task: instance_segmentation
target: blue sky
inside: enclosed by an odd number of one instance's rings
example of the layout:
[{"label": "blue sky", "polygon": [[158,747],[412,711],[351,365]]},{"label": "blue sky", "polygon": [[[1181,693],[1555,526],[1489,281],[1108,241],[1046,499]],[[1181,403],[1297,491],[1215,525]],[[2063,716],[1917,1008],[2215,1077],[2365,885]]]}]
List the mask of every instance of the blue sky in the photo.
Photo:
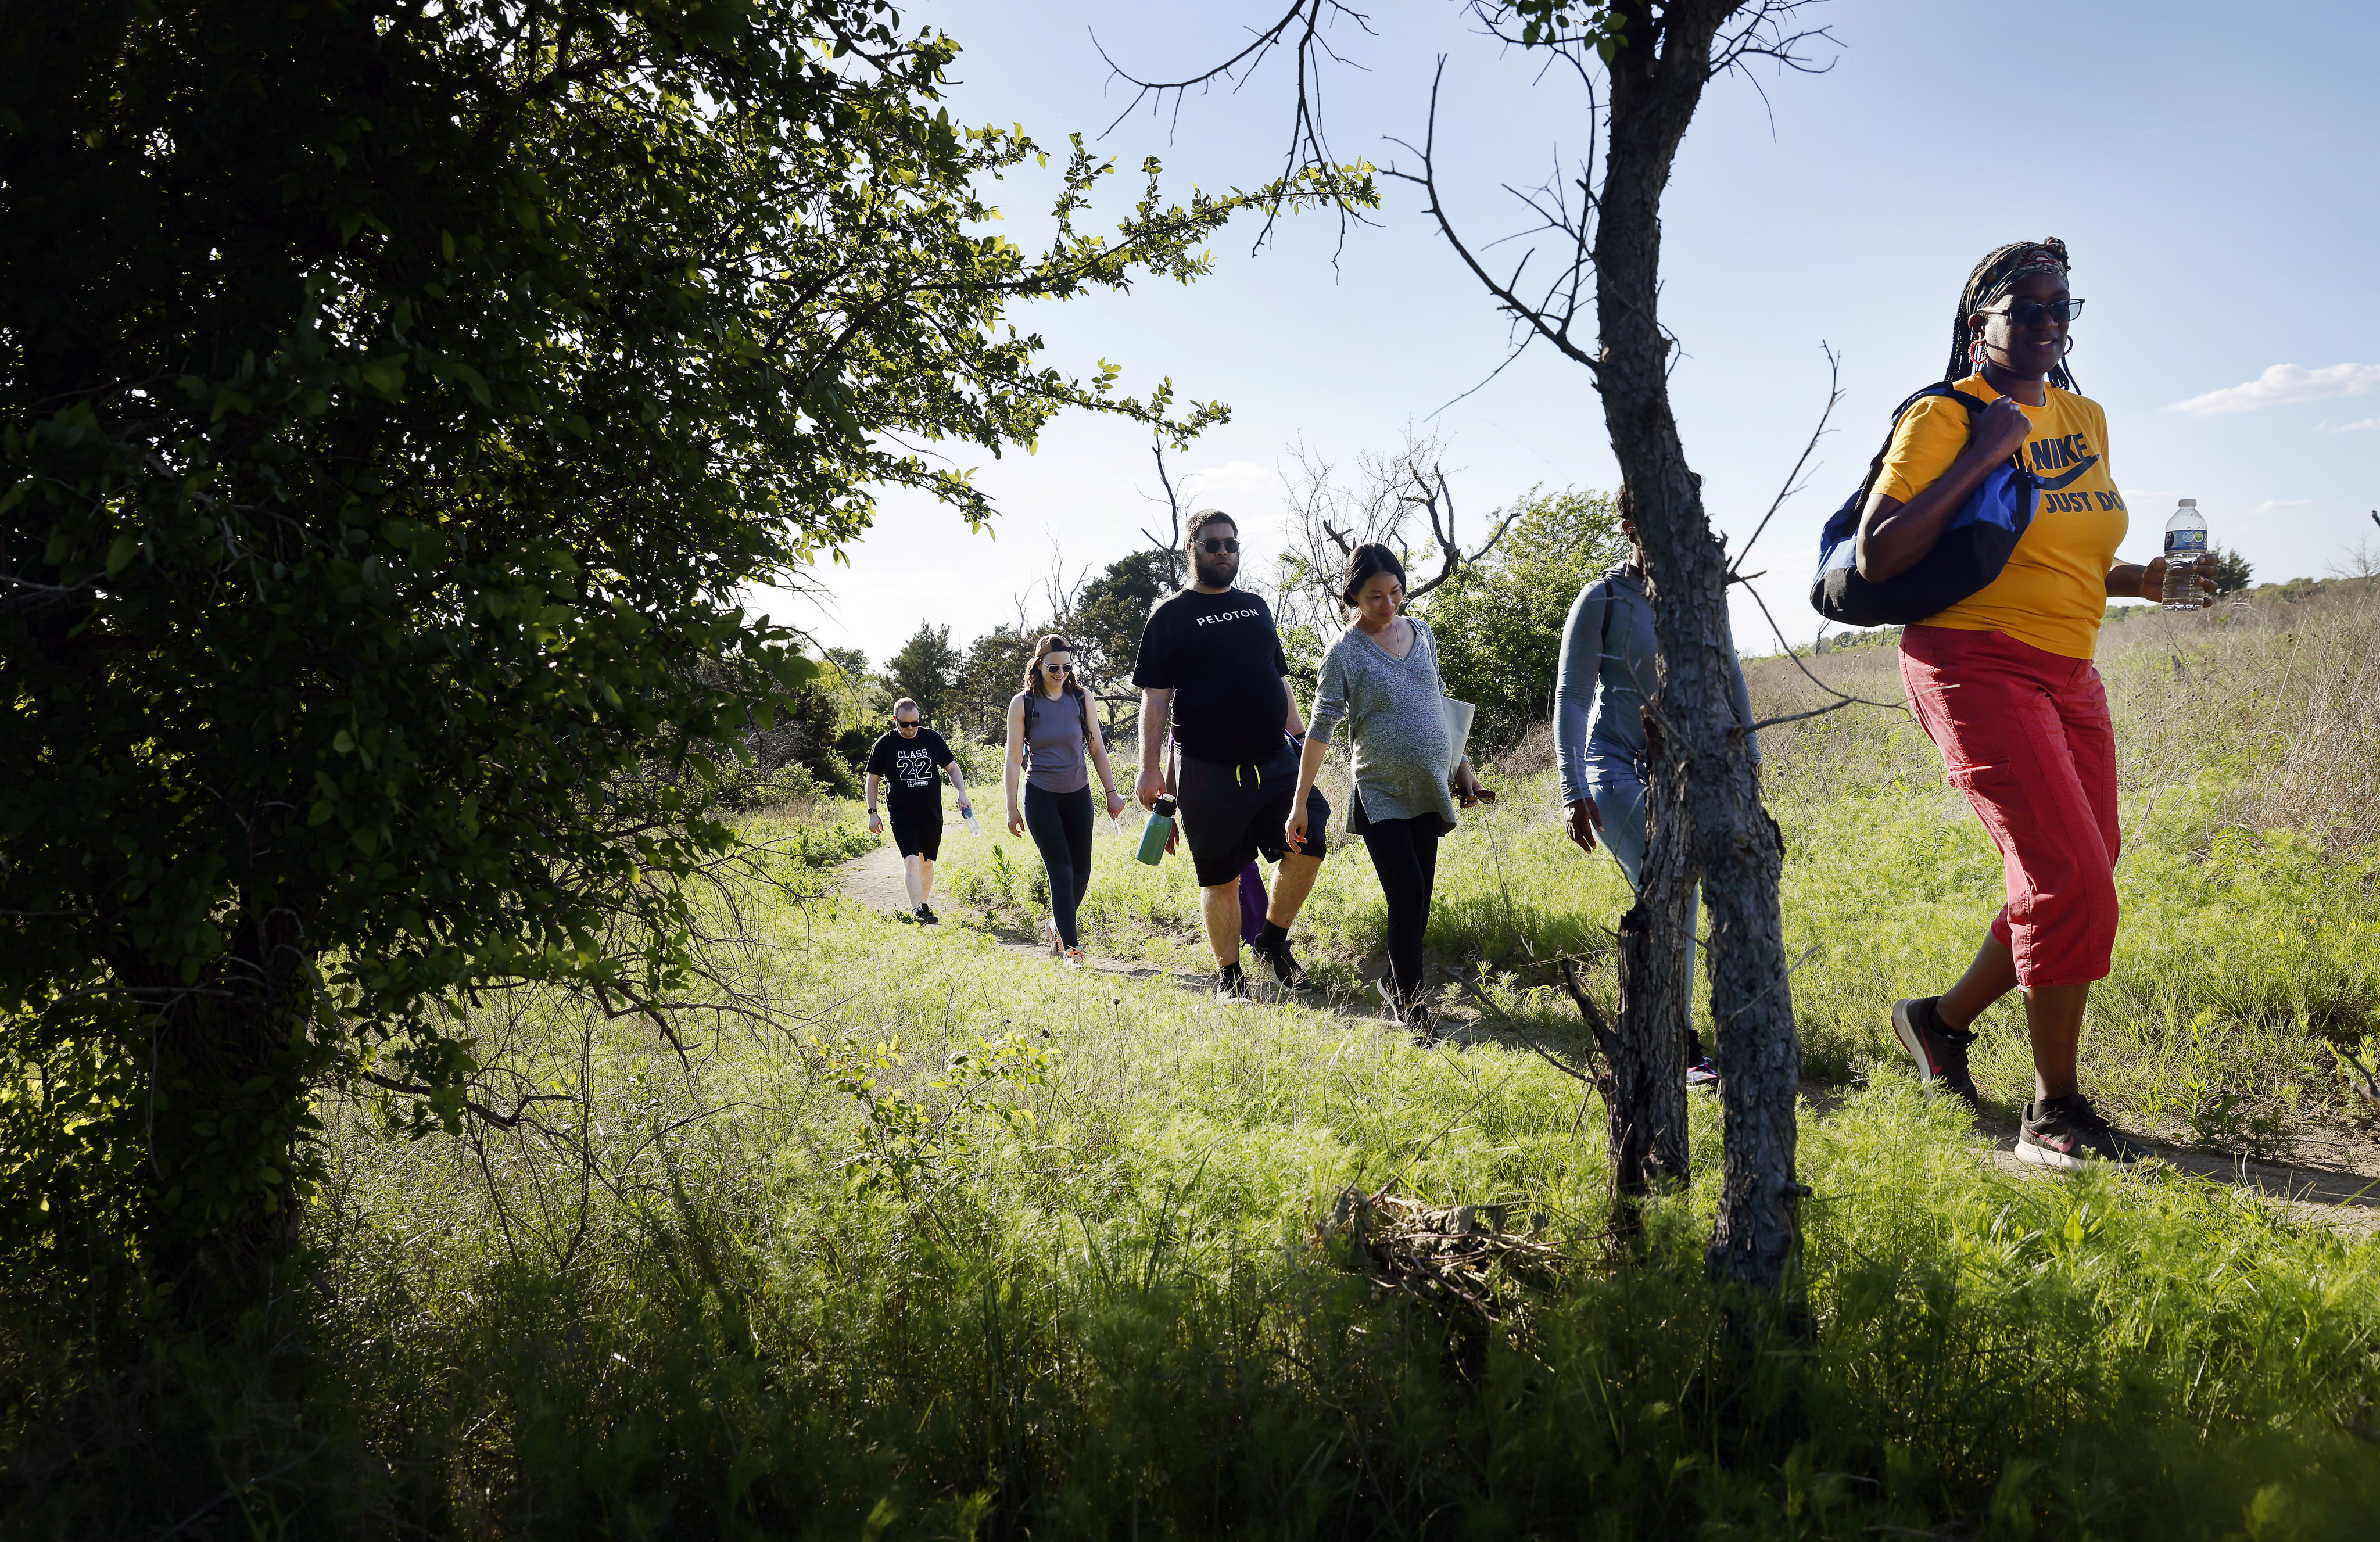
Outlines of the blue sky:
[{"label": "blue sky", "polygon": [[[1683,342],[1672,395],[1715,523],[1742,539],[1768,505],[1826,398],[1825,342],[1842,355],[1844,396],[1812,483],[1769,527],[1750,566],[1784,631],[1798,643],[1816,628],[1804,597],[1818,524],[1857,483],[1894,403],[1940,370],[1959,287],[1977,257],[2005,240],[2057,235],[2072,249],[2077,382],[2107,410],[2112,467],[2133,511],[2126,557],[2145,559],[2178,496],[2196,496],[2216,543],[2240,549],[2264,579],[2325,572],[2380,507],[2380,102],[2368,72],[2380,49],[2380,7],[2368,4],[1967,4],[1837,0],[1804,13],[1840,39],[1830,73],[1714,81],[1682,152],[1665,208],[1663,318]],[[1184,393],[1231,403],[1234,419],[1172,460],[1205,503],[1232,508],[1264,565],[1279,533],[1286,450],[1298,442],[1337,465],[1398,443],[1408,421],[1439,433],[1466,530],[1535,484],[1609,488],[1617,480],[1586,372],[1539,350],[1451,407],[1500,360],[1506,332],[1485,296],[1425,220],[1415,188],[1390,182],[1378,225],[1340,237],[1329,218],[1299,218],[1252,255],[1253,225],[1218,243],[1211,278],[1020,313],[1066,368],[1115,360],[1135,390],[1169,375]],[[1138,545],[1157,483],[1144,434],[1087,415],[1060,421],[1031,455],[965,456],[1002,509],[996,531],[978,535],[924,500],[886,498],[876,530],[820,573],[826,602],[761,597],[779,617],[880,662],[928,617],[963,641],[1008,618],[1053,563],[1099,567]],[[1342,24],[1332,36],[1354,64],[1327,79],[1328,120],[1339,155],[1409,165],[1390,138],[1420,139],[1434,58],[1448,55],[1440,120],[1441,177],[1465,231],[1484,242],[1524,223],[1500,182],[1528,186],[1587,146],[1581,99],[1468,29],[1459,5],[1446,1],[1374,6],[1372,37]],[[953,112],[978,122],[1019,122],[1048,145],[1102,130],[1124,103],[1091,41],[1149,74],[1186,73],[1232,51],[1239,26],[1277,14],[1277,0],[1193,7],[945,0],[909,12],[962,42]],[[1127,168],[1158,153],[1175,189],[1257,183],[1278,167],[1287,128],[1288,77],[1275,67],[1237,91],[1190,98],[1175,123],[1134,116],[1097,143]],[[1053,185],[1036,173],[998,188],[1009,235],[1030,246]],[[1773,652],[1767,624],[1739,601],[1738,647]]]}]

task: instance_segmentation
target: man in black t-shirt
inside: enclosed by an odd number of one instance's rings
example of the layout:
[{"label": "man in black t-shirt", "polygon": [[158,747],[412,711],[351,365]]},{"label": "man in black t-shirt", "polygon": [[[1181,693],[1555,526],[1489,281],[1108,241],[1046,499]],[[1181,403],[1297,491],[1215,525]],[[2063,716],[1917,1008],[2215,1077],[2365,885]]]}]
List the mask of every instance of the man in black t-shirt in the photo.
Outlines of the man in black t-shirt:
[{"label": "man in black t-shirt", "polygon": [[972,817],[962,771],[943,736],[923,724],[920,710],[912,698],[903,698],[893,705],[893,729],[877,740],[866,762],[865,793],[871,833],[880,833],[883,826],[877,808],[879,784],[882,783],[897,850],[904,859],[905,883],[913,918],[927,925],[939,922],[929,903],[942,823],[939,777],[946,771],[958,795],[961,817]]},{"label": "man in black t-shirt", "polygon": [[1279,863],[1262,933],[1250,947],[1286,989],[1305,983],[1286,934],[1318,876],[1330,809],[1318,789],[1309,795],[1305,843],[1292,850],[1285,832],[1295,788],[1304,721],[1285,683],[1286,662],[1269,606],[1261,598],[1232,587],[1240,568],[1235,520],[1219,509],[1193,514],[1186,540],[1194,584],[1157,606],[1144,627],[1132,677],[1143,692],[1138,801],[1151,807],[1165,786],[1160,754],[1170,710],[1181,757],[1176,795],[1180,833],[1190,845],[1208,939],[1219,964],[1218,1000],[1238,999],[1248,994],[1240,955],[1238,889],[1241,873],[1257,854]]}]

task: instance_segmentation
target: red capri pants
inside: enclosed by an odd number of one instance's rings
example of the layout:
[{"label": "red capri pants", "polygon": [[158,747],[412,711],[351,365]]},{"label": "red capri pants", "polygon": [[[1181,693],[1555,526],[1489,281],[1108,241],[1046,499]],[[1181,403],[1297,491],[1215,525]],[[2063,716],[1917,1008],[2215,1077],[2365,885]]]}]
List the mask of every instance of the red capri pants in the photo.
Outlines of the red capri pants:
[{"label": "red capri pants", "polygon": [[2093,662],[2047,652],[2002,633],[1917,625],[1907,627],[1900,649],[1902,677],[1918,721],[1942,755],[1950,784],[1964,793],[2003,857],[2008,899],[1990,933],[2011,950],[2020,984],[2027,988],[2087,983],[2107,976],[2119,913],[2112,869],[2121,849],[2112,730],[2103,683]]}]

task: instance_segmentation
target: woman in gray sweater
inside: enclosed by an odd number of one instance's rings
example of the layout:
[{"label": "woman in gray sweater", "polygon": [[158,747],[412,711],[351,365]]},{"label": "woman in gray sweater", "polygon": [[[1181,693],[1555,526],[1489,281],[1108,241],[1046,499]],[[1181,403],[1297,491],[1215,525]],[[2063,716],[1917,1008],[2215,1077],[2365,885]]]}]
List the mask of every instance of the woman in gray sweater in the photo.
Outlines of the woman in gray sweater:
[{"label": "woman in gray sweater", "polygon": [[1396,555],[1384,545],[1365,544],[1350,554],[1341,601],[1356,613],[1354,623],[1327,652],[1322,666],[1285,837],[1292,850],[1304,846],[1305,795],[1315,783],[1333,732],[1344,722],[1352,741],[1350,832],[1365,840],[1387,900],[1389,974],[1380,989],[1392,1012],[1427,1042],[1434,1038],[1428,1009],[1423,1004],[1423,947],[1431,901],[1438,842],[1455,826],[1455,791],[1465,807],[1485,795],[1466,758],[1456,765],[1443,702],[1445,696],[1434,638],[1425,622],[1402,615],[1405,574]]}]

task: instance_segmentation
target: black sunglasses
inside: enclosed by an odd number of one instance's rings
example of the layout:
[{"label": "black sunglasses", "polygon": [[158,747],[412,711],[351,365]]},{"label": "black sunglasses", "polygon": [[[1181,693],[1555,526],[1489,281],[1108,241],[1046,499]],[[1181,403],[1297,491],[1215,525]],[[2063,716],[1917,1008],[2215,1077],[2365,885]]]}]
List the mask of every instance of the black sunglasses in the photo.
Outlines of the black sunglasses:
[{"label": "black sunglasses", "polygon": [[1061,663],[1054,663],[1043,666],[1049,673],[1067,674],[1071,675],[1074,672],[1072,664]]},{"label": "black sunglasses", "polygon": [[925,720],[921,718],[904,720],[895,718],[892,724],[897,728],[905,731],[918,728],[925,725]]},{"label": "black sunglasses", "polygon": [[2046,320],[2062,323],[2070,322],[2081,311],[2084,303],[2082,299],[2071,298],[2062,301],[2044,303],[2040,302],[2012,303],[2004,310],[1986,310],[1984,314],[2004,314],[2013,326],[2027,327],[2040,324]]},{"label": "black sunglasses", "polygon": [[1237,553],[1240,549],[1240,544],[1236,538],[1203,538],[1196,543],[1205,554]]}]

